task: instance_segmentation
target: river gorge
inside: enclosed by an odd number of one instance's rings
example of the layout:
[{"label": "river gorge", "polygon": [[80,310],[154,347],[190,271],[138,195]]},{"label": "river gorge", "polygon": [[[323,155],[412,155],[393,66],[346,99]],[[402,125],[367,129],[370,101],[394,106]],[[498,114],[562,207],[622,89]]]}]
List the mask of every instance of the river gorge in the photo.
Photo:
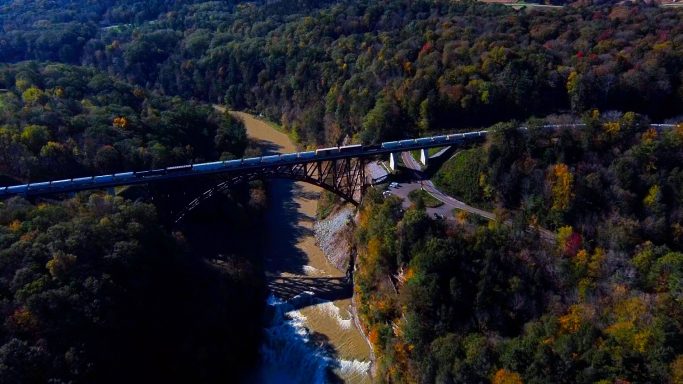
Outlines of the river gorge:
[{"label": "river gorge", "polygon": [[[265,219],[266,225],[261,246],[265,263],[269,290],[268,311],[271,315],[261,349],[262,365],[252,377],[253,381],[267,383],[324,383],[328,382],[369,383],[371,350],[360,330],[356,326],[351,313],[351,299],[352,291],[344,272],[332,266],[316,243],[313,229],[316,219],[316,207],[320,192],[320,188],[304,183],[285,180],[274,180],[269,183],[268,207]],[[295,152],[296,148],[288,136],[264,121],[244,112],[230,112],[244,122],[250,140],[266,154],[280,152]]]}]

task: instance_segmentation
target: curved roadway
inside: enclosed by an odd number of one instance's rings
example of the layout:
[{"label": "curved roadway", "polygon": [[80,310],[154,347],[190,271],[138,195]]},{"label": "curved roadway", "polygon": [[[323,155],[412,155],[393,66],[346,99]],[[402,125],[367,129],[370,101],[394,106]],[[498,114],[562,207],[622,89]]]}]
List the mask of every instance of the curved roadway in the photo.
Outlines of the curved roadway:
[{"label": "curved roadway", "polygon": [[[457,209],[471,213],[489,220],[496,220],[496,215],[492,212],[473,207],[442,192],[428,179],[424,179],[421,165],[417,161],[410,152],[402,152],[401,157],[405,166],[412,171],[417,181],[401,188],[407,191],[404,196],[400,193],[401,197],[407,198],[407,193],[420,187],[432,196],[443,203],[441,207],[427,209],[430,214],[438,214],[446,218],[452,218],[452,210]],[[556,237],[553,231],[542,228],[537,228],[542,238],[553,243]]]}]

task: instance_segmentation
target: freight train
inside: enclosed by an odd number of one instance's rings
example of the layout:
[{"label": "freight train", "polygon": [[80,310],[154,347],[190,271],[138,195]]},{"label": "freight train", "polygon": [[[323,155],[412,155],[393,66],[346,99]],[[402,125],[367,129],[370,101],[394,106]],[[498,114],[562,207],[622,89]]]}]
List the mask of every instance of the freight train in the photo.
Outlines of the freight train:
[{"label": "freight train", "polygon": [[237,168],[247,169],[253,167],[276,164],[298,162],[357,154],[363,154],[370,155],[376,152],[385,152],[397,149],[410,149],[441,144],[448,145],[456,144],[462,141],[486,136],[486,131],[471,132],[387,142],[373,145],[362,145],[358,144],[336,147],[323,148],[311,151],[239,159],[177,166],[151,170],[118,173],[103,175],[33,183],[0,187],[0,197],[14,195],[19,195],[62,192],[120,185],[140,183],[149,180],[171,178],[175,176],[217,173]]}]

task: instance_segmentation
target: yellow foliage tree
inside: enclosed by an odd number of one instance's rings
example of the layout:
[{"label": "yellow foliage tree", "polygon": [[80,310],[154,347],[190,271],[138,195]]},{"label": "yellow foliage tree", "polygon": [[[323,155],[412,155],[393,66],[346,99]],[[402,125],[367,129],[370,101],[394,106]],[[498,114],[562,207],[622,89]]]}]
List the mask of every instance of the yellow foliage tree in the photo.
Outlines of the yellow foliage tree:
[{"label": "yellow foliage tree", "polygon": [[52,277],[56,278],[60,278],[66,275],[70,269],[72,265],[76,262],[77,257],[74,255],[65,253],[60,251],[55,253],[52,258],[47,262],[46,267]]},{"label": "yellow foliage tree", "polygon": [[659,186],[658,185],[654,185],[649,189],[648,193],[644,199],[643,202],[647,207],[652,207],[657,203],[660,201],[661,195],[661,191]]},{"label": "yellow foliage tree", "polygon": [[368,241],[367,250],[367,261],[371,266],[375,264],[379,261],[381,249],[381,241],[376,238],[372,238]]},{"label": "yellow foliage tree", "polygon": [[566,211],[569,207],[573,195],[572,191],[573,185],[573,176],[566,164],[559,163],[552,166],[551,167],[548,178],[551,187],[552,201],[552,209],[556,211]]},{"label": "yellow foliage tree", "polygon": [[596,317],[596,310],[592,305],[586,304],[575,304],[570,306],[566,314],[559,318],[560,326],[561,331],[567,333],[577,333],[582,324],[591,322]]},{"label": "yellow foliage tree", "polygon": [[650,312],[647,307],[646,303],[643,297],[639,296],[634,296],[619,302],[615,304],[613,311],[615,315],[618,319],[623,320],[635,321],[641,316]]},{"label": "yellow foliage tree", "polygon": [[569,74],[568,79],[566,85],[567,90],[569,94],[573,94],[576,90],[578,85],[578,73],[575,71],[573,71]]},{"label": "yellow foliage tree", "polygon": [[10,223],[9,228],[11,231],[16,233],[17,232],[21,229],[22,222],[16,219]]},{"label": "yellow foliage tree", "polygon": [[585,249],[581,249],[576,255],[574,258],[574,263],[578,266],[584,266],[588,263],[589,257],[588,253]]},{"label": "yellow foliage tree", "polygon": [[38,324],[37,320],[31,311],[24,307],[22,307],[15,310],[11,317],[12,323],[19,328],[26,331],[30,331],[36,328]]},{"label": "yellow foliage tree", "polygon": [[40,89],[34,86],[32,86],[22,93],[22,99],[24,103],[29,105],[36,104],[43,104],[45,101],[45,93]]},{"label": "yellow foliage tree", "polygon": [[651,143],[657,138],[658,134],[657,130],[654,128],[650,128],[645,132],[643,133],[642,137],[642,141],[647,144]]},{"label": "yellow foliage tree", "polygon": [[582,321],[581,314],[581,308],[577,305],[572,305],[569,309],[568,313],[564,315],[559,318],[560,328],[563,332],[572,334],[577,332],[581,325]]},{"label": "yellow foliage tree", "polygon": [[600,273],[604,259],[605,259],[605,253],[604,249],[600,248],[596,248],[594,251],[589,264],[588,265],[588,272],[591,277],[598,277]]},{"label": "yellow foliage tree", "polygon": [[683,355],[678,355],[671,364],[671,375],[672,383],[683,383]]},{"label": "yellow foliage tree", "polygon": [[494,375],[492,379],[492,384],[523,384],[521,376],[516,372],[501,368]]},{"label": "yellow foliage tree", "polygon": [[611,135],[615,135],[619,133],[621,126],[619,122],[617,121],[613,121],[615,122],[607,122],[603,124],[603,128],[605,132]]},{"label": "yellow foliage tree", "polygon": [[15,86],[19,91],[23,92],[27,90],[30,86],[30,82],[28,80],[20,78],[17,78],[15,82]]}]

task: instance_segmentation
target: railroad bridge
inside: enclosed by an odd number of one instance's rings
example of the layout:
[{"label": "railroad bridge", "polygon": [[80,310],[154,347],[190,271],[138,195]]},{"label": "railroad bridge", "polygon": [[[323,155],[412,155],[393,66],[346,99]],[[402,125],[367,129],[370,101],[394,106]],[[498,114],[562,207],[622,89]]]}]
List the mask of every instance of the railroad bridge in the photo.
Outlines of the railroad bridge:
[{"label": "railroad bridge", "polygon": [[55,195],[95,189],[104,189],[127,185],[146,184],[219,175],[221,180],[187,204],[186,208],[178,214],[178,221],[203,201],[236,184],[267,178],[282,178],[311,183],[334,193],[355,205],[359,204],[364,190],[372,181],[366,176],[365,167],[369,160],[381,156],[389,156],[390,167],[395,170],[397,157],[402,152],[420,150],[423,165],[427,162],[429,148],[461,145],[482,140],[486,137],[487,131],[470,132],[385,142],[374,145],[352,145],[317,149],[317,150],[213,162],[183,165],[151,170],[125,172],[67,179],[46,181],[0,187],[0,199],[19,195],[24,197]]}]

